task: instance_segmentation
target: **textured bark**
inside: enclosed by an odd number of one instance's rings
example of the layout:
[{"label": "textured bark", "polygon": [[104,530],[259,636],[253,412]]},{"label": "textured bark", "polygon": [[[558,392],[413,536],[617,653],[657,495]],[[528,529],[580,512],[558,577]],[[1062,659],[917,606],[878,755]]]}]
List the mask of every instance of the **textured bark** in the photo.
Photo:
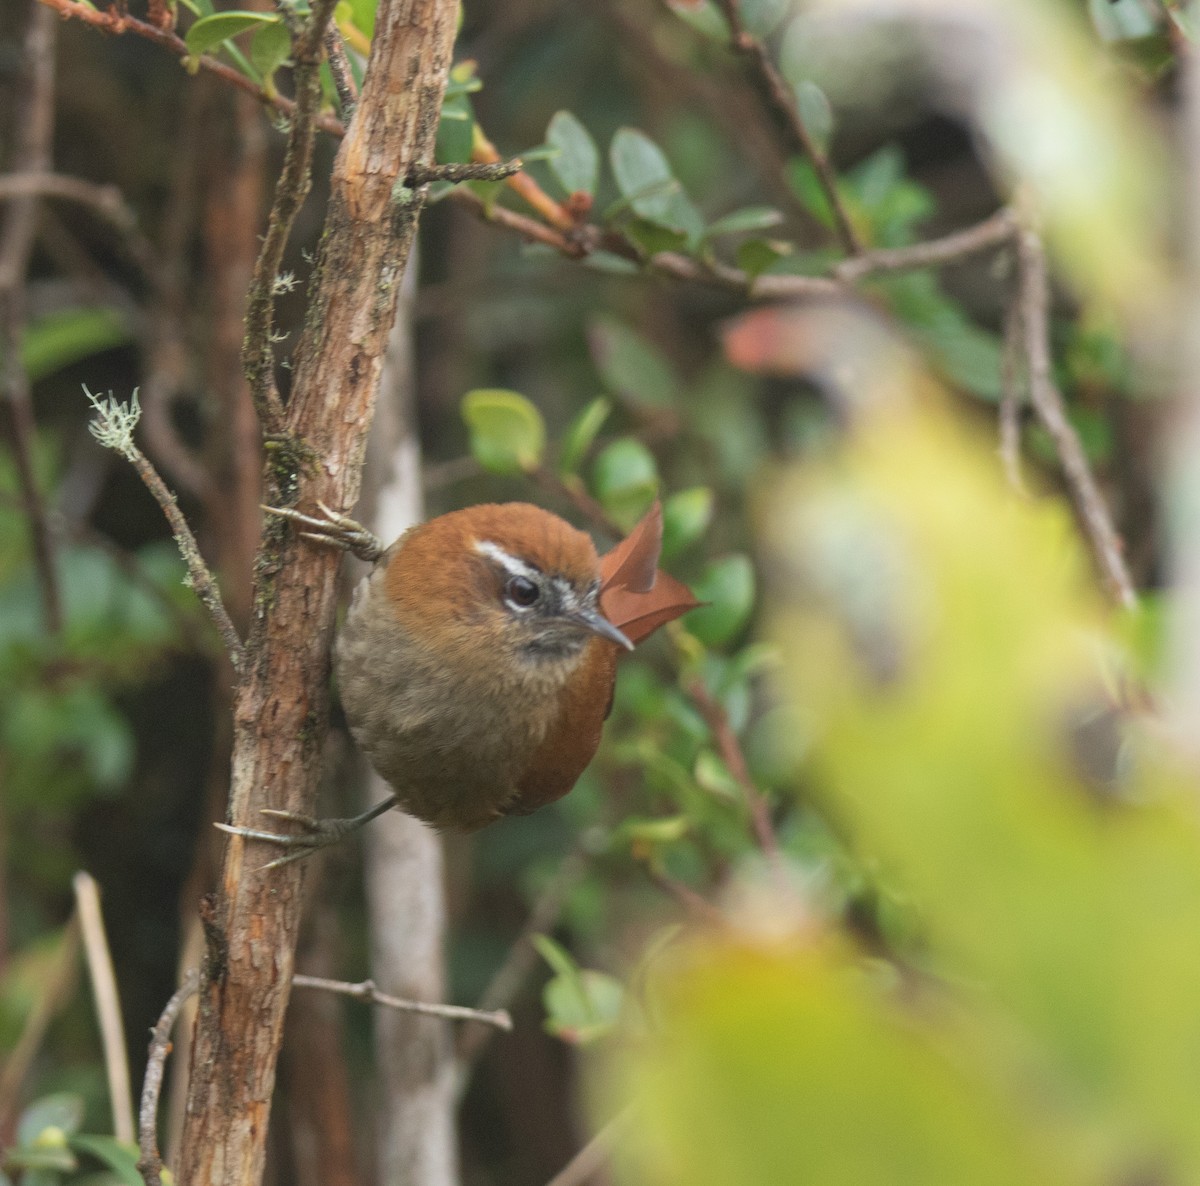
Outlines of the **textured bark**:
[{"label": "textured bark", "polygon": [[[335,507],[352,507],[359,493],[362,460],[387,340],[420,206],[393,198],[396,179],[430,158],[455,32],[457,0],[386,0],[380,5],[370,63],[359,106],[334,163],[325,233],[283,433],[269,443],[267,497],[310,506],[318,498]],[[303,862],[265,873],[270,847],[234,837],[227,846],[218,892],[205,908],[207,940],[178,1178],[185,1186],[227,1184],[254,1186],[262,1180],[270,1104],[294,961],[305,867]],[[328,709],[329,646],[336,600],[337,556],[299,541],[282,525],[270,525],[256,563],[255,598],[244,674],[236,696],[230,815],[233,823],[256,826],[265,807],[314,814]]]},{"label": "textured bark", "polygon": [[[366,833],[365,852],[372,977],[381,990],[404,998],[439,1002],[445,999],[443,940],[445,928],[442,846],[439,836],[417,820],[393,810],[376,821]],[[375,1048],[381,1086],[378,1115],[378,1178],[389,1186],[454,1186],[458,1179],[451,1033],[445,1020],[389,1010],[375,1010]],[[410,266],[386,359],[379,411],[370,440],[367,464],[369,523],[382,540],[390,542],[423,518],[420,455],[416,436],[410,307],[415,269]],[[385,799],[392,790],[373,770],[365,775],[365,806]]]}]

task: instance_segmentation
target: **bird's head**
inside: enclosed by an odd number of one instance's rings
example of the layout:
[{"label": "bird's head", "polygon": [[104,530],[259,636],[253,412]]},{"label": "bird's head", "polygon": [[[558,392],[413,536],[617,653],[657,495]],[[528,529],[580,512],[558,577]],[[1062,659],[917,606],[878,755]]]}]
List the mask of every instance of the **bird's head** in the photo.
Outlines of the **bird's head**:
[{"label": "bird's head", "polygon": [[570,665],[596,636],[631,650],[632,642],[602,614],[599,603],[601,581],[598,557],[591,539],[557,516],[527,503],[477,505],[433,520],[407,535],[388,574],[389,590],[406,620],[426,622],[431,639],[440,638],[457,650],[469,639],[477,662],[485,666],[501,654],[531,668]]}]

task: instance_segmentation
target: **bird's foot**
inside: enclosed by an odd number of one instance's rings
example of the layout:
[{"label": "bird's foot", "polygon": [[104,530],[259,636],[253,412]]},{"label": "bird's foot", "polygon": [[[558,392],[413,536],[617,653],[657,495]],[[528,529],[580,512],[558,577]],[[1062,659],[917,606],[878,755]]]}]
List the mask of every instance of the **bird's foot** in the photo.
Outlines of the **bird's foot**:
[{"label": "bird's foot", "polygon": [[319,518],[288,508],[273,507],[264,505],[261,509],[268,513],[295,523],[300,529],[301,537],[316,543],[350,552],[362,560],[372,563],[380,558],[385,549],[377,536],[356,521],[318,501],[317,505],[323,517]]},{"label": "bird's foot", "polygon": [[393,796],[360,815],[355,817],[318,819],[301,813],[267,808],[261,809],[260,814],[278,821],[295,824],[300,830],[296,833],[279,833],[217,822],[214,826],[227,834],[277,845],[285,850],[282,855],[263,866],[261,871],[272,870],[309,857],[321,849],[338,843],[351,833],[361,828],[397,803],[397,797]]}]

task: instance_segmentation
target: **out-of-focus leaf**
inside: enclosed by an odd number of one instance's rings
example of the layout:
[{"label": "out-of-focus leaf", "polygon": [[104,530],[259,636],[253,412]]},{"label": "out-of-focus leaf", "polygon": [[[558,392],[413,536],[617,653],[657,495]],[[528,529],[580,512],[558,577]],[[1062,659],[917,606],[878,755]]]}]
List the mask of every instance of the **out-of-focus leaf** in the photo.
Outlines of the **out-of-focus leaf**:
[{"label": "out-of-focus leaf", "polygon": [[555,156],[549,157],[549,167],[567,194],[581,191],[594,195],[598,179],[600,156],[594,140],[584,125],[570,111],[560,110],[551,118],[546,135],[547,144],[557,151]]},{"label": "out-of-focus leaf", "polygon": [[738,246],[736,257],[738,266],[744,271],[751,280],[755,279],[782,258],[791,253],[793,249],[791,244],[785,242],[761,239],[750,239]]},{"label": "out-of-focus leaf", "polygon": [[834,131],[834,114],[828,98],[822,89],[810,79],[804,78],[794,84],[794,90],[797,106],[801,119],[811,136],[820,148],[827,150]]},{"label": "out-of-focus leaf", "polygon": [[756,585],[753,566],[745,555],[732,555],[712,561],[692,587],[699,601],[708,603],[691,612],[686,623],[688,631],[710,646],[721,646],[731,641],[744,628],[754,608]]},{"label": "out-of-focus leaf", "polygon": [[281,22],[281,18],[274,14],[243,11],[222,11],[199,19],[188,29],[184,39],[190,54],[199,55],[206,53],[228,39],[254,28],[268,24]]},{"label": "out-of-focus leaf", "polygon": [[100,1161],[115,1173],[123,1186],[143,1186],[143,1179],[137,1167],[139,1151],[137,1146],[124,1144],[112,1137],[92,1134],[75,1134],[69,1142],[74,1151],[87,1154]]},{"label": "out-of-focus leaf", "polygon": [[721,42],[728,42],[730,35],[729,27],[722,14],[711,0],[667,0],[668,7],[685,22],[706,37]]},{"label": "out-of-focus leaf", "polygon": [[97,354],[128,343],[132,337],[130,329],[121,313],[110,306],[94,306],[56,311],[32,322],[25,335],[22,345],[22,362],[30,380],[36,382],[59,370]]},{"label": "out-of-focus leaf", "polygon": [[534,935],[531,940],[538,951],[554,970],[555,976],[544,986],[543,1001],[547,1013],[546,1030],[566,1041],[578,1044],[589,1043],[611,1031],[620,1016],[624,993],[622,984],[611,976],[596,971],[580,969],[565,949],[544,935]]},{"label": "out-of-focus leaf", "polygon": [[610,1059],[597,1093],[597,1113],[609,1116],[630,1100],[638,1101],[615,1149],[618,1183],[642,1186],[758,1186],[802,1180],[829,1186],[948,1186],[969,1182],[974,1186],[1080,1186],[1084,1175],[1073,1171],[1069,1154],[1021,1130],[1022,1113],[944,1048],[923,1025],[879,999],[868,978],[834,944],[758,945],[717,937],[668,949],[649,972],[657,1032]]},{"label": "out-of-focus leaf", "polygon": [[1143,0],[1088,0],[1089,13],[1096,30],[1105,41],[1116,41],[1145,38],[1158,32],[1163,14],[1161,5]]},{"label": "out-of-focus leaf", "polygon": [[664,558],[670,559],[686,549],[702,537],[712,519],[715,502],[712,488],[701,486],[677,492],[666,499],[663,506],[663,542],[662,551]]},{"label": "out-of-focus leaf", "polygon": [[628,529],[644,514],[657,496],[659,484],[657,465],[653,456],[645,446],[631,438],[620,438],[607,446],[597,457],[593,465],[592,480],[594,493],[611,516],[620,524]]},{"label": "out-of-focus leaf", "polygon": [[545,446],[545,424],[540,412],[528,399],[516,392],[500,389],[475,389],[463,397],[462,413],[470,433],[470,443],[473,454],[483,467],[498,474],[516,474],[534,469],[540,464]]},{"label": "out-of-focus leaf", "polygon": [[704,238],[709,240],[728,235],[751,233],[769,229],[783,223],[783,215],[776,209],[769,207],[746,207],[726,215],[712,223],[705,229]]},{"label": "out-of-focus leaf", "polygon": [[853,100],[860,73],[847,58],[849,29],[861,45],[878,45],[880,38],[894,37],[896,23],[915,23],[926,35],[932,68],[941,72],[949,93],[991,142],[1006,186],[1026,182],[1051,246],[1082,294],[1097,296],[1129,316],[1152,317],[1166,297],[1171,270],[1167,253],[1163,202],[1167,154],[1155,122],[1143,115],[1135,94],[1118,72],[1098,69],[1096,43],[1074,5],[1021,0],[998,5],[988,0],[959,0],[952,4],[915,0],[818,0],[795,19],[788,42],[800,48],[821,47],[804,61],[812,76],[835,100]]},{"label": "out-of-focus leaf", "polygon": [[[65,1147],[68,1136],[77,1132],[82,1122],[84,1114],[84,1102],[81,1096],[66,1091],[41,1097],[33,1103],[22,1113],[17,1126],[17,1142],[22,1148],[45,1147]],[[53,1135],[47,1137],[48,1129]]]},{"label": "out-of-focus leaf", "polygon": [[685,235],[689,242],[697,240],[703,230],[703,222],[698,212],[684,193],[661,149],[641,131],[631,128],[621,128],[615,133],[610,148],[610,162],[619,190],[635,212],[644,219]]},{"label": "out-of-focus leaf", "polygon": [[770,36],[792,9],[794,0],[740,0],[740,15],[746,31],[756,38],[763,39]]},{"label": "out-of-focus leaf", "polygon": [[593,321],[588,331],[588,341],[593,360],[605,383],[612,392],[636,405],[665,408],[672,403],[680,389],[680,381],[667,357],[643,336],[617,320],[601,315]]},{"label": "out-of-focus leaf", "polygon": [[251,40],[250,59],[266,80],[270,80],[276,71],[286,63],[291,52],[291,34],[286,24],[282,21],[262,25]]},{"label": "out-of-focus leaf", "polygon": [[612,402],[600,396],[587,405],[571,424],[564,436],[560,450],[559,469],[564,474],[574,473],[582,462],[612,410]]},{"label": "out-of-focus leaf", "polygon": [[473,150],[475,125],[473,109],[467,93],[460,93],[444,99],[438,129],[435,153],[438,163],[461,163],[470,162]]}]

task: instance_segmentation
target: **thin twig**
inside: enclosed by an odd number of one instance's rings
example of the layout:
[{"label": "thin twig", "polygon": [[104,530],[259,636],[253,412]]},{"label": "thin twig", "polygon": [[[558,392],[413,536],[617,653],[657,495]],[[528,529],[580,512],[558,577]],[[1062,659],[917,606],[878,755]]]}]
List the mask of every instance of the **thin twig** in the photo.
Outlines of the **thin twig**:
[{"label": "thin twig", "polygon": [[[0,234],[0,398],[7,404],[14,458],[29,531],[47,628],[54,635],[62,628],[62,601],[45,508],[33,466],[35,426],[29,379],[22,362],[21,351],[25,327],[25,280],[37,225],[38,203],[36,194],[28,194],[11,200]],[[23,44],[24,73],[20,100],[12,111],[10,132],[16,147],[9,166],[15,175],[42,175],[51,167],[54,105],[55,29],[51,14],[34,4]]]},{"label": "thin twig", "polygon": [[104,926],[97,883],[87,872],[75,873],[72,883],[101,1034],[113,1119],[113,1133],[119,1141],[133,1143],[134,1137],[133,1102],[124,1031],[114,969]]},{"label": "thin twig", "polygon": [[1104,582],[1113,599],[1127,609],[1137,605],[1136,591],[1124,560],[1122,545],[1079,438],[1066,413],[1065,402],[1054,381],[1049,332],[1050,296],[1047,266],[1041,238],[1035,229],[1025,224],[1017,236],[1020,304],[1031,404],[1055,446],[1065,479]]},{"label": "thin twig", "polygon": [[504,1010],[488,1011],[467,1007],[402,999],[378,991],[372,980],[353,983],[295,974],[292,980],[293,987],[317,989],[348,996],[365,1002],[403,1011],[437,1017],[450,1020],[479,1022],[507,1032],[513,1029],[511,1016]]},{"label": "thin twig", "polygon": [[[66,19],[76,19],[112,34],[132,33],[158,44],[180,58],[190,57],[185,41],[174,33],[128,15],[119,14],[113,9],[101,10],[73,0],[37,0],[43,5],[53,10]],[[207,54],[194,60],[199,68],[213,74],[226,83],[251,95],[265,105],[291,118],[296,108],[293,101],[277,93],[268,93],[252,80],[234,68]],[[323,131],[340,136],[344,130],[342,123],[331,116],[321,115],[316,123]]]},{"label": "thin twig", "polygon": [[634,1109],[630,1105],[606,1124],[584,1145],[565,1167],[548,1182],[546,1186],[582,1186],[604,1167],[608,1161],[617,1138],[633,1117]]},{"label": "thin twig", "polygon": [[557,495],[570,503],[575,510],[594,527],[611,538],[619,540],[625,536],[626,531],[610,517],[604,507],[581,486],[566,482],[560,475],[545,467],[540,466],[528,472],[530,479],[542,489]]},{"label": "thin twig", "polygon": [[407,183],[412,186],[442,181],[454,184],[469,181],[499,181],[511,179],[520,174],[524,166],[519,158],[506,161],[435,164],[414,164],[408,173]]},{"label": "thin twig", "polygon": [[137,223],[136,215],[126,203],[119,188],[115,185],[99,184],[80,178],[49,172],[27,172],[0,176],[0,202],[20,197],[37,196],[60,199],[90,208],[123,233],[133,229]]},{"label": "thin twig", "polygon": [[307,22],[295,40],[293,52],[295,100],[283,166],[269,214],[267,230],[256,263],[247,298],[242,356],[243,367],[264,434],[276,435],[284,429],[285,413],[275,381],[274,331],[275,327],[275,297],[281,282],[280,270],[293,223],[309,192],[316,116],[320,100],[320,61],[322,39],[334,6],[334,0],[322,0],[314,5]]},{"label": "thin twig", "polygon": [[838,236],[847,252],[853,256],[864,252],[864,246],[850,219],[840,193],[837,178],[827,155],[813,137],[801,116],[793,90],[778,69],[763,43],[747,31],[742,20],[740,0],[718,0],[718,5],[730,26],[732,47],[747,59],[764,102],[775,114],[789,142],[790,149],[806,157],[812,165],[832,212]]},{"label": "thin twig", "polygon": [[997,248],[1013,240],[1018,228],[1015,213],[1008,207],[1002,207],[992,215],[975,225],[939,238],[901,248],[872,250],[833,265],[832,274],[835,278],[851,283],[874,273],[907,270],[957,263],[973,255]]},{"label": "thin twig", "polygon": [[740,742],[731,725],[724,706],[710,694],[699,679],[688,682],[687,691],[708,726],[723,761],[740,788],[750,813],[752,825],[760,847],[770,862],[777,864],[782,856],[772,823],[768,803],[751,776]]},{"label": "thin twig", "polygon": [[1020,301],[1014,297],[1005,314],[1003,349],[1001,359],[1001,393],[998,410],[999,452],[1006,477],[1010,485],[1019,493],[1026,493],[1021,471],[1020,448],[1020,409],[1024,394],[1022,379],[1018,372],[1020,368],[1024,331]]},{"label": "thin twig", "polygon": [[[538,956],[531,940],[534,935],[546,933],[554,928],[571,893],[581,880],[587,868],[587,859],[582,851],[576,850],[568,854],[536,900],[520,933],[509,949],[504,961],[494,974],[480,997],[478,1008],[485,1011],[509,1008],[538,962]],[[467,1024],[459,1032],[456,1055],[456,1073],[460,1092],[465,1085],[471,1070],[494,1034],[495,1030],[481,1025]]]},{"label": "thin twig", "polygon": [[358,91],[342,37],[335,23],[330,22],[323,32],[323,43],[335,89],[338,96],[344,122],[348,123],[354,112],[358,99]]},{"label": "thin twig", "polygon": [[98,415],[88,427],[101,444],[120,453],[130,462],[166,517],[186,567],[191,586],[207,610],[224,644],[235,672],[241,673],[244,666],[244,647],[224,605],[219,588],[203,559],[193,533],[174,496],[150,462],[133,441],[133,431],[140,413],[135,392],[129,405],[123,405],[110,397],[106,404],[84,388]]},{"label": "thin twig", "polygon": [[198,991],[199,969],[191,969],[185,975],[181,985],[168,1001],[153,1029],[139,1110],[139,1135],[140,1157],[137,1165],[147,1186],[161,1186],[163,1165],[158,1145],[157,1132],[158,1108],[166,1059],[172,1047],[170,1037],[176,1021],[186,1002]]},{"label": "thin twig", "polygon": [[56,958],[44,981],[40,984],[37,998],[30,1010],[19,1038],[0,1069],[0,1131],[8,1132],[20,1095],[21,1087],[35,1060],[50,1023],[71,993],[76,972],[80,943],[78,914],[73,913],[64,930]]}]

